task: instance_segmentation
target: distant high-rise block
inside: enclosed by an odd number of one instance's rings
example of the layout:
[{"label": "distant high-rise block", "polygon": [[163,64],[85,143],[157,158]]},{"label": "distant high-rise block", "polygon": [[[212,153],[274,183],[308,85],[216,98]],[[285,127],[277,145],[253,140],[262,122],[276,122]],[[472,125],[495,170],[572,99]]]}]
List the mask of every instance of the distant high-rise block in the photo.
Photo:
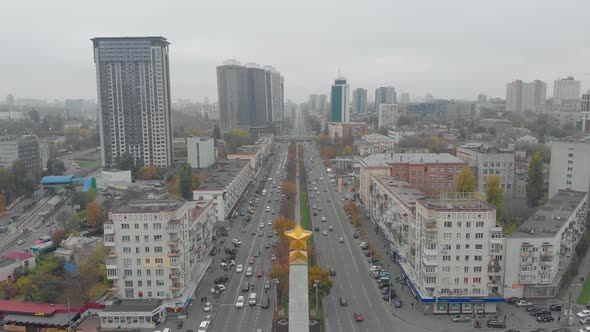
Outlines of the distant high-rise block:
[{"label": "distant high-rise block", "polygon": [[516,80],[507,84],[506,101],[506,110],[513,112],[537,111],[540,105],[544,105],[546,101],[546,83],[538,80],[531,82],[524,82],[520,80]]},{"label": "distant high-rise block", "polygon": [[169,67],[169,43],[164,37],[109,37],[92,39],[94,48],[94,59],[96,66],[99,108],[99,118],[102,166],[114,166],[116,160],[126,154],[130,155],[137,165],[143,164],[164,167],[173,165],[173,147],[170,90]]},{"label": "distant high-rise block", "polygon": [[277,70],[269,66],[262,68],[252,62],[244,65],[234,60],[230,60],[217,67],[217,78],[221,128],[226,131],[235,128],[265,127],[274,122],[281,122],[283,117],[284,103],[284,79]]},{"label": "distant high-rise block", "polygon": [[399,108],[397,104],[380,104],[378,111],[378,128],[389,127],[396,127],[400,116],[400,112]]},{"label": "distant high-rise block", "polygon": [[405,104],[409,104],[410,102],[410,94],[408,93],[401,93],[400,99],[400,103]]},{"label": "distant high-rise block", "polygon": [[581,107],[582,113],[582,131],[586,134],[590,134],[590,90],[587,91],[587,92],[582,95]]},{"label": "distant high-rise block", "polygon": [[349,108],[349,100],[350,88],[345,78],[339,77],[332,86],[331,91],[331,111],[330,122],[338,122],[347,123],[350,121]]},{"label": "distant high-rise block", "polygon": [[362,88],[358,88],[354,90],[353,89],[352,97],[352,101],[353,113],[366,113],[367,111],[367,90]]},{"label": "distant high-rise block", "polygon": [[572,77],[567,77],[569,78],[554,80],[553,103],[556,104],[561,104],[565,100],[580,100],[581,82],[578,80],[576,80]]},{"label": "distant high-rise block", "polygon": [[382,104],[396,104],[397,102],[396,92],[394,87],[380,87],[376,89],[375,94],[375,106],[376,110],[379,110],[379,105]]}]

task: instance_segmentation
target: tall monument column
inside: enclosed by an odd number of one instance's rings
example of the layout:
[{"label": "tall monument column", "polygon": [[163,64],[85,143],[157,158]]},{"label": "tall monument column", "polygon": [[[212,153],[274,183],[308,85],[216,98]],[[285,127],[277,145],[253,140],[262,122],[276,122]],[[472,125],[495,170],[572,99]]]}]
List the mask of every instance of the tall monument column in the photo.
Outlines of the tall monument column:
[{"label": "tall monument column", "polygon": [[290,241],[289,266],[289,332],[309,332],[309,327],[308,266],[307,243],[307,239],[312,236],[312,232],[305,230],[298,223],[294,229],[284,232]]}]

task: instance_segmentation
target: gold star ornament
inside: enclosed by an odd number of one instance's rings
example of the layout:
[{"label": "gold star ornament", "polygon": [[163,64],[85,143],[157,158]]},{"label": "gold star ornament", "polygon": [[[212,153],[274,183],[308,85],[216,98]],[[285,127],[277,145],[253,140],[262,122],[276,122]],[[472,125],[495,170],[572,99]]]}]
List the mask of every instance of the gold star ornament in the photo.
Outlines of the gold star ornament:
[{"label": "gold star ornament", "polygon": [[294,229],[285,232],[285,235],[290,239],[290,245],[289,262],[293,264],[307,264],[307,239],[312,236],[312,232],[305,230],[298,224],[297,224]]}]

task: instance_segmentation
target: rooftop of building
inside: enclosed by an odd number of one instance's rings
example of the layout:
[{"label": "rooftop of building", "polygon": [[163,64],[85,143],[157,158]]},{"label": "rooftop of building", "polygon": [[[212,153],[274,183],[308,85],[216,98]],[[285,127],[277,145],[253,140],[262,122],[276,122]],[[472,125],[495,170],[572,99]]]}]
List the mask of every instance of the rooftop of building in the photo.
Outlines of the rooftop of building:
[{"label": "rooftop of building", "polygon": [[140,213],[153,212],[157,212],[176,211],[188,201],[183,200],[165,199],[161,200],[145,199],[135,200],[124,203],[116,207],[111,211],[114,213],[132,213],[136,212]]},{"label": "rooftop of building", "polygon": [[4,136],[0,136],[0,142],[23,142],[29,140],[38,140],[38,137],[35,135],[2,135]]},{"label": "rooftop of building", "polygon": [[32,254],[20,251],[13,251],[4,255],[3,258],[8,259],[25,260],[34,257]]},{"label": "rooftop of building", "polygon": [[587,194],[584,192],[565,190],[559,190],[548,202],[541,207],[530,217],[514,232],[508,237],[513,238],[552,238],[559,231],[581,203],[586,200]]},{"label": "rooftop of building", "polygon": [[584,137],[579,137],[570,136],[562,138],[552,140],[551,143],[590,143],[590,136]]},{"label": "rooftop of building", "polygon": [[384,139],[393,140],[393,138],[388,137],[388,136],[376,133],[370,133],[372,134],[363,135],[362,138],[363,140],[372,139]]},{"label": "rooftop of building", "polygon": [[122,41],[141,40],[160,41],[169,44],[169,43],[166,38],[165,38],[161,36],[146,36],[142,37],[136,36],[138,37],[99,37],[91,38],[92,41],[96,43],[96,42],[105,41]]},{"label": "rooftop of building", "polygon": [[490,123],[511,123],[513,122],[507,119],[503,119],[487,118],[483,118],[485,119],[480,119],[479,122]]},{"label": "rooftop of building", "polygon": [[423,198],[425,195],[420,190],[412,188],[407,182],[399,181],[395,180],[393,177],[384,175],[372,175],[372,178],[387,188],[388,191],[394,194],[407,206],[414,207],[417,199]]},{"label": "rooftop of building", "polygon": [[213,204],[213,200],[198,200],[200,201],[195,201],[196,205],[194,209],[193,210],[192,217],[193,221],[198,219],[203,213],[207,208],[208,206]]},{"label": "rooftop of building", "polygon": [[162,304],[163,300],[153,299],[127,299],[123,300],[119,300],[115,301],[104,309],[105,312],[151,312],[156,309]]},{"label": "rooftop of building", "polygon": [[220,190],[225,189],[245,167],[249,167],[250,160],[244,159],[233,159],[231,160],[223,160],[216,162],[214,168],[216,169],[213,174],[202,183],[195,191]]},{"label": "rooftop of building", "polygon": [[235,153],[229,153],[229,155],[254,155],[260,151],[261,147],[247,146],[243,146],[237,148]]},{"label": "rooftop of building", "polygon": [[467,149],[473,151],[475,151],[481,153],[514,153],[514,151],[508,149],[493,145],[482,143],[466,143],[468,144],[461,145],[460,148]]},{"label": "rooftop of building", "polygon": [[475,198],[465,197],[467,198],[456,197],[452,198],[426,198],[418,200],[419,204],[429,209],[440,211],[495,211],[495,207],[485,201]]},{"label": "rooftop of building", "polygon": [[444,164],[451,163],[464,164],[464,161],[447,153],[379,153],[368,156],[361,161],[369,167],[384,167],[393,164],[401,163],[416,164]]},{"label": "rooftop of building", "polygon": [[11,265],[15,263],[15,261],[14,259],[10,259],[0,258],[0,268],[3,268]]},{"label": "rooftop of building", "polygon": [[187,142],[189,139],[192,140],[196,140],[204,142],[207,141],[212,141],[213,139],[212,137],[206,136],[188,136],[190,137],[186,137]]}]

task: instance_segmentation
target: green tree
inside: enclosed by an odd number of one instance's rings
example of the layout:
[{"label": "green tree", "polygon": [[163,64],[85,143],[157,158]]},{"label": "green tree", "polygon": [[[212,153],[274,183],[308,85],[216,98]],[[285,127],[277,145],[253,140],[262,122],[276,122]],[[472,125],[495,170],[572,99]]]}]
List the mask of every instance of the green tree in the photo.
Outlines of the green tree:
[{"label": "green tree", "polygon": [[86,193],[77,191],[72,194],[71,202],[73,207],[75,205],[80,205],[80,210],[85,210],[88,202],[87,195]]},{"label": "green tree", "polygon": [[486,190],[486,198],[487,202],[496,207],[496,214],[498,220],[503,215],[503,190],[504,190],[501,186],[500,181],[500,177],[496,175],[488,176]]},{"label": "green tree", "polygon": [[179,177],[180,187],[180,193],[183,198],[188,200],[192,198],[192,172],[191,165],[187,163],[184,163],[180,171]]},{"label": "green tree", "polygon": [[328,295],[330,291],[333,286],[333,282],[329,276],[329,272],[316,265],[314,265],[308,268],[308,284],[309,282],[308,288],[311,295],[315,297],[315,290],[314,281],[317,280],[319,281],[318,291],[318,295],[320,298]]},{"label": "green tree", "polygon": [[471,169],[468,165],[464,165],[462,170],[457,179],[456,188],[456,192],[463,193],[470,193],[475,191],[476,181]]},{"label": "green tree", "polygon": [[532,156],[531,160],[529,164],[527,184],[526,188],[526,192],[527,204],[531,207],[537,206],[540,200],[543,196],[543,167],[541,154],[539,152],[535,152]]},{"label": "green tree", "polygon": [[221,131],[219,125],[216,123],[213,130],[213,137],[216,139],[221,139]]},{"label": "green tree", "polygon": [[34,302],[33,294],[37,291],[37,286],[33,283],[29,277],[25,276],[23,276],[17,280],[16,284],[19,294],[23,295],[25,300],[29,299],[30,301]]},{"label": "green tree", "polygon": [[62,175],[66,172],[66,168],[64,164],[61,160],[57,159],[49,159],[46,166],[47,170],[46,174],[49,175]]}]

